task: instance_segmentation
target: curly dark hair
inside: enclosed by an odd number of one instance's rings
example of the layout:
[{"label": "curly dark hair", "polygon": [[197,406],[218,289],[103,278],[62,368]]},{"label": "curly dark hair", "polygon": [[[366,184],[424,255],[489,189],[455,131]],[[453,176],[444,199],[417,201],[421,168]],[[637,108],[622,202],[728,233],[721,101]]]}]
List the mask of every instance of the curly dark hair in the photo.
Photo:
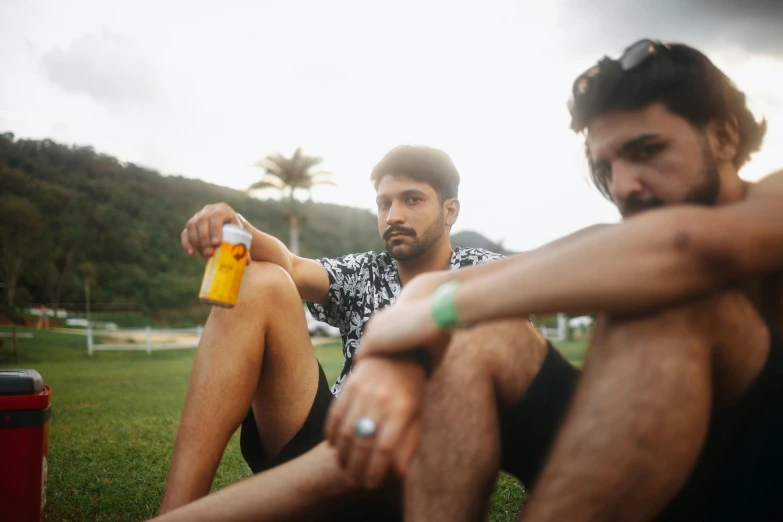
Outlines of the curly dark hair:
[{"label": "curly dark hair", "polygon": [[[757,121],[747,106],[745,94],[701,52],[684,44],[663,44],[657,42],[654,55],[630,70],[625,70],[618,61],[605,57],[587,74],[590,84],[582,83],[583,93],[576,82],[586,82],[584,74],[574,83],[574,97],[570,105],[572,130],[578,133],[583,132],[594,118],[612,111],[637,109],[655,102],[662,102],[671,112],[684,118],[696,128],[702,131],[711,120],[736,121],[739,137],[738,149],[733,163],[738,170],[748,161],[752,154],[760,149],[767,127],[766,120]],[[585,144],[592,181],[604,196],[610,199],[606,180],[597,175]]]}]

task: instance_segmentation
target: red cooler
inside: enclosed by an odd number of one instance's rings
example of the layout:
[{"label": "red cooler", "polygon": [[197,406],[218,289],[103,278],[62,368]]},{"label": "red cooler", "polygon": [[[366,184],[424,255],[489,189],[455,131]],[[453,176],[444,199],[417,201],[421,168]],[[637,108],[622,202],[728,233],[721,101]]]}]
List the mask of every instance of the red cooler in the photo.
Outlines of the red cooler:
[{"label": "red cooler", "polygon": [[40,374],[33,370],[0,370],[0,521],[28,522],[45,520],[45,514],[48,448],[48,432],[51,403],[51,388],[44,384]]}]

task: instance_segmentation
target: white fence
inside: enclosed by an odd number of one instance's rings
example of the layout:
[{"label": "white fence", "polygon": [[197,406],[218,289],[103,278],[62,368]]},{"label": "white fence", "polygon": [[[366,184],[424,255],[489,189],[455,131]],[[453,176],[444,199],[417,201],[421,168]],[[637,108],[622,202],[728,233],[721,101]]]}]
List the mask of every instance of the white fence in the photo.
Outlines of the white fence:
[{"label": "white fence", "polygon": [[153,329],[149,327],[137,329],[123,329],[97,330],[88,325],[86,332],[88,355],[92,356],[95,351],[110,351],[143,350],[150,354],[154,350],[189,349],[196,348],[203,332],[203,326],[187,329]]},{"label": "white fence", "polygon": [[563,314],[557,314],[557,325],[555,328],[551,328],[544,326],[538,326],[539,330],[547,339],[554,341],[562,341],[566,339],[567,335],[567,317]]}]

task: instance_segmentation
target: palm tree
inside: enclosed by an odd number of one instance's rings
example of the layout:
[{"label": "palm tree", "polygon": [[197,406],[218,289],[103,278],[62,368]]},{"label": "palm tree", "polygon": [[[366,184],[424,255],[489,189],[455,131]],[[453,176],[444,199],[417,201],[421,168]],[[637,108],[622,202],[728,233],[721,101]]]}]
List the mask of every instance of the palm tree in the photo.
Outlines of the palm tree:
[{"label": "palm tree", "polygon": [[299,217],[296,205],[295,191],[298,189],[307,190],[309,200],[312,201],[312,187],[319,185],[337,185],[332,179],[332,174],[319,168],[323,160],[322,158],[305,154],[301,147],[295,150],[291,157],[286,157],[279,152],[271,154],[256,162],[254,166],[263,169],[264,173],[261,179],[249,187],[248,191],[276,188],[282,192],[284,198],[288,199],[290,206],[290,210],[286,217],[289,224],[289,248],[294,255],[299,255]]}]

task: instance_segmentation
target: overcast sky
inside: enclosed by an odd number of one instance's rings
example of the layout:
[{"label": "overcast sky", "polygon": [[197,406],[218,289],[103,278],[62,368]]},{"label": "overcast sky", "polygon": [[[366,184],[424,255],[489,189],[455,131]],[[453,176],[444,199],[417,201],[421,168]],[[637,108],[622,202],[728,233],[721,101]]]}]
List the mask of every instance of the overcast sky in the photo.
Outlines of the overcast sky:
[{"label": "overcast sky", "polygon": [[316,189],[315,199],[367,208],[373,207],[374,193],[368,178],[371,168],[387,150],[403,142],[441,147],[451,155],[462,175],[462,212],[455,230],[474,229],[514,250],[528,249],[594,222],[618,220],[616,211],[587,184],[580,139],[568,130],[567,100],[573,78],[605,54],[612,55],[639,38],[648,36],[687,43],[702,49],[748,93],[752,110],[770,120],[766,146],[741,175],[754,180],[783,164],[783,2],[779,0],[659,0],[655,2],[611,0],[431,1],[426,0],[186,1],[0,0],[0,129],[24,138],[49,138],[69,144],[90,145],[121,160],[242,190],[261,175],[249,165],[274,150],[289,153],[297,146],[325,158],[325,167],[334,172],[339,186]]}]

